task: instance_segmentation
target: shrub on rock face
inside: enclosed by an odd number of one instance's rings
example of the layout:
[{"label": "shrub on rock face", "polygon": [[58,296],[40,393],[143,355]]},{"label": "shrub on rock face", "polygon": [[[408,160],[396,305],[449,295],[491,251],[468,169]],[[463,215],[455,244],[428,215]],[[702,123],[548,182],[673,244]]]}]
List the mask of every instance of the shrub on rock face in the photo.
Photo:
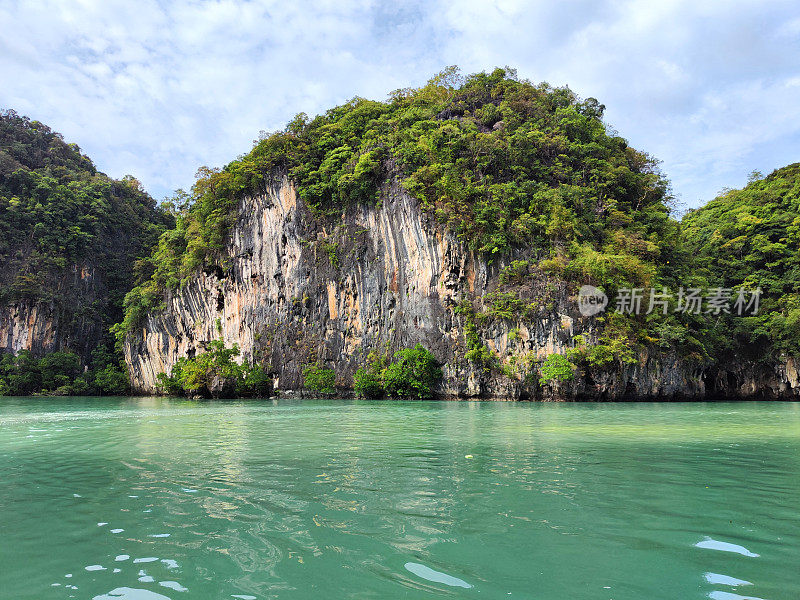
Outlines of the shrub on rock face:
[{"label": "shrub on rock face", "polygon": [[303,375],[304,387],[312,391],[320,393],[335,393],[335,374],[333,369],[326,368],[318,364],[312,364],[306,366],[303,370]]},{"label": "shrub on rock face", "polygon": [[367,359],[368,363],[365,367],[360,367],[356,372],[354,378],[354,388],[358,396],[361,397],[374,399],[383,397],[386,394],[383,386],[383,378],[388,360],[384,356],[379,356],[374,353],[370,353]]},{"label": "shrub on rock face", "polygon": [[251,366],[238,364],[234,359],[240,352],[237,345],[227,349],[222,341],[212,341],[207,351],[194,357],[184,357],[178,360],[169,374],[161,373],[157,377],[161,390],[168,395],[181,395],[219,398],[224,397],[268,397],[272,392],[272,379],[260,365]]},{"label": "shrub on rock face", "polygon": [[374,399],[383,397],[385,393],[381,382],[381,378],[372,372],[362,366],[356,372],[354,376],[354,389],[359,397]]},{"label": "shrub on rock face", "polygon": [[94,387],[94,391],[102,395],[124,395],[130,392],[130,384],[126,368],[119,356],[109,352],[106,348],[101,346],[92,352],[92,368],[87,375],[87,382]]},{"label": "shrub on rock face", "polygon": [[239,387],[239,396],[259,398],[265,398],[272,395],[273,383],[272,378],[261,365],[255,365],[247,370]]},{"label": "shrub on rock face", "polygon": [[100,395],[123,395],[128,392],[130,387],[127,374],[117,365],[109,364],[94,374],[94,385]]},{"label": "shrub on rock face", "polygon": [[569,360],[564,356],[559,354],[549,354],[539,368],[541,379],[544,383],[553,385],[574,379],[574,374],[573,367]]},{"label": "shrub on rock face", "polygon": [[215,397],[234,395],[238,380],[241,376],[241,366],[232,359],[239,355],[239,348],[235,345],[231,348],[226,348],[222,341],[217,340],[210,343],[207,351],[187,361],[182,367],[180,377],[181,387],[192,395],[211,395]]},{"label": "shrub on rock face", "polygon": [[80,372],[80,357],[73,353],[61,351],[48,354],[39,361],[39,369],[41,373],[42,388],[48,390],[56,390],[62,388],[68,388],[71,382]]},{"label": "shrub on rock face", "polygon": [[69,351],[56,351],[39,358],[29,351],[23,349],[16,355],[10,352],[0,354],[0,395],[20,395],[43,394],[52,395],[123,394],[128,392],[129,386],[127,375],[115,356],[102,347],[93,350],[91,363],[84,365],[78,355]]},{"label": "shrub on rock face", "polygon": [[402,350],[395,353],[395,361],[385,369],[383,376],[383,385],[388,396],[399,397],[431,398],[437,381],[442,377],[442,372],[434,356],[419,343],[414,348]]}]

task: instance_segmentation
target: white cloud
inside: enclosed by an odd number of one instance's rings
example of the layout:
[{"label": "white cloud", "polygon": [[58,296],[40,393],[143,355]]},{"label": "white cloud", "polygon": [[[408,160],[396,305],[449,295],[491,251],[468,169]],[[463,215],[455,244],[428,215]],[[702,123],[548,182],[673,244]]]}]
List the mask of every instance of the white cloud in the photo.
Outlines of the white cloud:
[{"label": "white cloud", "polygon": [[664,170],[673,182],[675,191],[692,207],[712,197],[721,187],[742,185],[752,169],[767,171],[799,159],[797,150],[800,137],[800,106],[786,86],[800,74],[800,30],[795,25],[800,7],[789,2],[764,3],[744,1],[722,3],[677,1],[669,2],[607,2],[576,9],[574,4],[548,3],[544,9],[540,3],[508,20],[495,14],[482,20],[483,3],[476,3],[454,16],[448,56],[455,60],[463,48],[470,48],[466,55],[479,58],[471,68],[508,63],[518,67],[521,75],[569,86],[582,95],[598,97],[607,107],[606,119],[636,146],[662,159]]},{"label": "white cloud", "polygon": [[447,64],[460,64],[467,73],[506,64],[517,67],[521,76],[570,87],[607,105],[607,120],[637,147],[660,157],[676,191],[692,206],[724,187],[741,185],[751,169],[769,170],[795,160],[800,134],[800,104],[795,100],[800,71],[800,9],[790,2],[740,1],[724,3],[673,1],[650,2],[577,0],[570,3],[507,1],[381,3],[367,0],[347,0],[310,3],[178,0],[173,2],[105,0],[23,3],[0,0],[0,104],[44,121],[82,147],[102,169],[115,177],[132,172],[157,198],[178,187],[188,187],[199,164],[220,165],[246,151],[260,130],[278,129],[297,112],[317,113],[357,95],[382,99],[391,89],[419,84]]}]

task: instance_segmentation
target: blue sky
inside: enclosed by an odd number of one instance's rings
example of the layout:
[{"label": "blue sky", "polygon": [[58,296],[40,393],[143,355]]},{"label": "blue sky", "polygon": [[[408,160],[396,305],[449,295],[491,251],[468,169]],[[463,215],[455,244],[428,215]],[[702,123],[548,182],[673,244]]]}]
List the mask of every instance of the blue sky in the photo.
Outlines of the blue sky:
[{"label": "blue sky", "polygon": [[704,203],[724,187],[741,187],[752,170],[768,171],[800,159],[800,3],[787,1],[553,1],[473,0],[457,3],[430,1],[400,3],[348,0],[322,2],[98,0],[20,2],[0,0],[0,105],[44,122],[83,148],[100,169],[113,176],[135,175],[158,200],[180,187],[189,189],[199,165],[219,166],[248,151],[261,130],[278,130],[298,111],[317,114],[356,95],[383,100],[392,89],[421,84],[445,66],[457,63],[465,74],[509,64],[522,78],[569,86],[583,97],[594,96],[607,106],[606,121],[634,146],[659,158],[679,200],[690,208]]}]

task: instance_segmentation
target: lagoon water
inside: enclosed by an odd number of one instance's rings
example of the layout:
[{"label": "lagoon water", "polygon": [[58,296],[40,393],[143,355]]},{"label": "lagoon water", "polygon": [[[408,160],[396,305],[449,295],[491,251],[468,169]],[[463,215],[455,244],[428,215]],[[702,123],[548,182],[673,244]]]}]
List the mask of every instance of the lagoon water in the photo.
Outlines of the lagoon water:
[{"label": "lagoon water", "polygon": [[800,403],[633,404],[536,404],[449,402],[286,401],[206,402],[145,398],[1,398],[0,403],[0,598],[135,600],[222,599],[419,599],[426,598],[619,600],[648,599],[776,600],[800,598]]}]

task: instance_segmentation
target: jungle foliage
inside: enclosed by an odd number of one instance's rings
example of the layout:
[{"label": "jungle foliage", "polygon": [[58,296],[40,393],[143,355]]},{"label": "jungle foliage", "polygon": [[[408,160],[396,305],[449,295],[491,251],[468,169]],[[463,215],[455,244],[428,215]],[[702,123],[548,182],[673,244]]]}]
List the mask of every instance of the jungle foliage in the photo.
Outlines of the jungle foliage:
[{"label": "jungle foliage", "polygon": [[272,378],[261,365],[240,364],[234,359],[241,354],[238,346],[227,347],[221,340],[210,341],[206,351],[192,357],[182,357],[174,365],[169,375],[162,373],[158,375],[159,386],[165,394],[176,396],[228,398],[237,397],[250,397],[265,398],[270,396],[272,391]]},{"label": "jungle foliage", "polygon": [[770,360],[781,356],[800,356],[800,162],[776,170],[766,177],[753,172],[749,185],[740,190],[728,190],[699,209],[689,212],[682,221],[686,247],[694,255],[701,257],[696,266],[711,285],[734,290],[742,286],[752,289],[760,288],[762,292],[758,315],[741,318],[723,314],[717,324],[718,353],[749,349],[759,357]]},{"label": "jungle foliage", "polygon": [[356,98],[314,118],[300,113],[281,131],[263,135],[250,152],[221,169],[201,169],[191,194],[181,194],[175,201],[182,207],[176,228],[162,235],[151,261],[152,278],[129,293],[123,335],[148,311],[159,307],[165,290],[178,288],[196,269],[224,263],[219,253],[241,196],[263,192],[285,173],[320,220],[333,217],[349,204],[380,202],[380,190],[395,180],[420,202],[423,208],[490,262],[522,253],[526,258],[512,261],[500,277],[502,287],[484,298],[485,312],[464,312],[468,360],[489,369],[495,361],[480,339],[478,328],[486,319],[531,319],[541,308],[514,295],[523,273],[567,282],[570,290],[591,283],[613,299],[622,288],[664,289],[762,286],[765,300],[759,316],[737,319],[679,312],[674,299],[666,312],[601,317],[602,330],[596,344],[572,355],[573,362],[612,367],[632,361],[636,349],[650,347],[707,365],[737,349],[770,345],[766,357],[798,352],[800,309],[797,290],[797,168],[796,164],[738,191],[729,192],[679,221],[670,216],[674,198],[654,159],[634,149],[603,121],[604,106],[593,98],[581,99],[570,90],[518,79],[511,68],[463,76],[452,66],[419,88],[396,89],[385,102]]},{"label": "jungle foliage", "polygon": [[83,369],[80,355],[67,351],[54,352],[38,358],[28,351],[22,350],[17,354],[5,353],[0,356],[0,396],[53,395],[117,395],[129,393],[130,389],[127,373],[118,356],[101,346],[93,351],[90,363]]},{"label": "jungle foliage", "polygon": [[[750,316],[680,313],[673,298],[666,309],[636,315],[605,312],[593,343],[578,342],[567,357],[573,365],[613,369],[634,362],[642,349],[673,353],[706,366],[736,356],[770,361],[800,352],[800,164],[791,165],[764,177],[756,174],[743,190],[730,190],[678,221],[670,215],[674,198],[654,159],[634,149],[603,121],[604,107],[595,98],[580,99],[571,90],[519,79],[511,68],[463,76],[450,67],[421,87],[396,90],[385,102],[355,98],[316,117],[298,114],[283,130],[262,135],[250,151],[221,169],[202,167],[190,192],[177,191],[168,212],[159,210],[132,177],[115,181],[97,172],[87,157],[40,123],[6,112],[0,117],[0,265],[0,300],[53,299],[54,281],[75,265],[90,264],[104,273],[109,298],[84,310],[95,311],[106,325],[119,321],[115,329],[119,341],[149,312],[160,309],[167,291],[178,289],[201,269],[227,270],[224,247],[241,198],[265,192],[286,175],[319,221],[333,220],[350,204],[377,204],[389,185],[401,185],[433,218],[489,262],[505,265],[494,288],[476,306],[465,299],[457,308],[465,339],[465,359],[486,370],[502,368],[480,334],[493,321],[526,321],[554,311],[553,301],[518,293],[532,280],[558,282],[569,294],[585,283],[598,287],[612,299],[624,288],[762,289],[760,313]],[[355,386],[363,397],[428,395],[436,364],[416,347],[399,356],[372,360],[355,375]],[[181,393],[211,393],[208,380],[234,365],[232,349],[216,348],[184,363],[164,381]],[[309,390],[332,391],[335,375],[319,365],[309,365],[304,374]],[[335,268],[341,259],[334,243],[322,246]],[[541,367],[563,372],[563,363]]]},{"label": "jungle foliage", "polygon": [[0,302],[22,299],[54,301],[55,283],[63,279],[70,269],[88,267],[96,270],[104,285],[106,294],[99,310],[107,327],[121,319],[122,298],[135,282],[134,264],[140,259],[147,256],[163,231],[173,226],[171,216],[157,208],[154,201],[132,176],[117,181],[99,172],[77,145],[64,142],[62,136],[41,123],[18,115],[13,111],[0,111],[0,266]]},{"label": "jungle foliage", "polygon": [[421,87],[397,90],[384,102],[356,98],[312,119],[300,113],[281,131],[262,136],[250,152],[221,169],[202,168],[190,195],[181,195],[179,202],[184,207],[175,229],[164,234],[151,260],[152,278],[128,294],[123,332],[132,328],[143,314],[159,306],[165,289],[175,289],[200,267],[223,262],[219,252],[241,196],[265,191],[276,176],[287,174],[299,194],[321,219],[338,213],[350,203],[379,203],[379,190],[391,180],[399,181],[438,221],[462,238],[468,247],[492,260],[520,247],[535,248],[562,271],[562,276],[608,286],[651,284],[674,254],[679,225],[669,217],[670,190],[652,158],[634,149],[602,122],[604,107],[593,98],[581,100],[570,90],[518,79],[511,68],[463,77],[451,66]]},{"label": "jungle foliage", "polygon": [[558,354],[549,354],[539,366],[540,377],[541,381],[550,385],[554,385],[574,379],[574,372],[572,363],[565,356]]},{"label": "jungle foliage", "polygon": [[404,349],[395,353],[392,362],[386,357],[372,353],[368,356],[366,365],[358,369],[354,377],[354,389],[360,397],[370,398],[394,397],[424,399],[433,397],[434,388],[442,376],[442,372],[434,355],[419,343],[413,348]]},{"label": "jungle foliage", "polygon": [[314,392],[326,394],[331,394],[336,391],[335,384],[335,373],[333,369],[325,367],[317,363],[305,365],[303,372],[303,387]]},{"label": "jungle foliage", "polygon": [[[92,352],[99,342],[103,353],[111,353],[114,341],[108,329],[123,318],[123,298],[137,282],[150,278],[150,272],[137,270],[141,260],[148,256],[160,235],[175,224],[169,214],[158,208],[136,179],[131,177],[115,180],[98,171],[77,145],[66,143],[60,135],[41,123],[7,110],[0,112],[0,305],[23,301],[51,306],[59,319],[60,335],[75,340],[74,354],[59,352],[40,361],[61,361],[65,356],[78,357],[81,366],[90,365],[92,370],[89,375],[75,374],[71,360],[64,362],[58,387],[46,375],[51,369],[32,356],[2,357],[8,373],[5,386],[13,393],[37,393],[72,386],[77,393],[127,390],[127,376],[119,368],[120,355],[107,362],[106,381],[97,382]],[[82,334],[69,336],[79,322],[93,324],[97,335],[90,339]]]}]

